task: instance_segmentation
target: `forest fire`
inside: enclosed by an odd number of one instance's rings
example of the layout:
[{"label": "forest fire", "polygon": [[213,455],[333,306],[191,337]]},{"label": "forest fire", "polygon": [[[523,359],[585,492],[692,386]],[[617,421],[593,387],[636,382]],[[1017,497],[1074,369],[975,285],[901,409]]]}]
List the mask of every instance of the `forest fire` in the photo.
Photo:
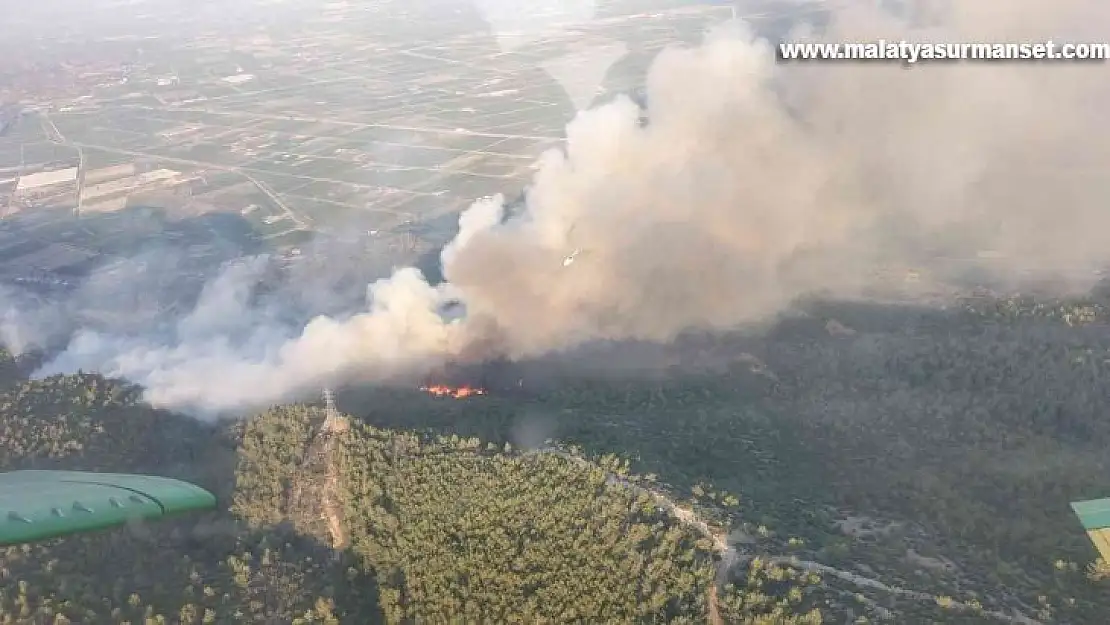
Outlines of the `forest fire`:
[{"label": "forest fire", "polygon": [[449,397],[455,399],[462,399],[475,396],[485,395],[488,392],[484,389],[464,385],[455,387],[444,385],[431,385],[427,386],[422,386],[420,390],[437,397]]}]

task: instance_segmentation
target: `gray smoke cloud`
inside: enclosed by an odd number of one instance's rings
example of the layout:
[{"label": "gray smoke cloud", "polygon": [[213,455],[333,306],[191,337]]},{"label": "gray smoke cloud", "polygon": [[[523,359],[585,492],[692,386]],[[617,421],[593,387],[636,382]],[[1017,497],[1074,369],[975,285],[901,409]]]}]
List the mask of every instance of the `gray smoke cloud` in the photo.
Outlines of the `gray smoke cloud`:
[{"label": "gray smoke cloud", "polygon": [[[319,316],[292,334],[281,324],[262,322],[246,294],[252,278],[250,261],[230,268],[207,289],[195,311],[179,323],[171,339],[160,343],[82,332],[46,371],[97,370],[143,383],[153,404],[204,414],[234,413],[316,392],[323,384],[381,380],[474,355],[537,356],[604,339],[668,341],[685,331],[730,329],[769,319],[799,298],[816,292],[853,297],[879,286],[877,275],[890,268],[909,267],[947,277],[953,256],[991,280],[1068,279],[1059,286],[1083,288],[1110,257],[1110,211],[1106,211],[1110,142],[1103,118],[1110,109],[1110,83],[1104,63],[920,63],[909,69],[896,63],[778,63],[772,45],[757,39],[743,23],[731,23],[709,33],[701,47],[668,49],[657,57],[646,79],[649,124],[633,102],[623,97],[579,115],[567,128],[565,149],[543,155],[524,210],[507,217],[500,198],[481,200],[460,217],[460,233],[442,253],[444,284],[431,285],[415,268],[402,269],[369,287],[366,310],[345,317]],[[832,8],[828,26],[812,40],[1022,41],[1109,41],[1110,5],[1099,0],[1013,0],[998,2],[907,2],[897,15],[880,11],[874,2],[853,2]],[[457,300],[466,308],[461,320],[440,315],[442,307]]]},{"label": "gray smoke cloud", "polygon": [[16,289],[7,287],[0,287],[0,344],[14,356],[19,357],[33,350],[42,348],[47,345],[56,321],[50,313],[50,308]]}]

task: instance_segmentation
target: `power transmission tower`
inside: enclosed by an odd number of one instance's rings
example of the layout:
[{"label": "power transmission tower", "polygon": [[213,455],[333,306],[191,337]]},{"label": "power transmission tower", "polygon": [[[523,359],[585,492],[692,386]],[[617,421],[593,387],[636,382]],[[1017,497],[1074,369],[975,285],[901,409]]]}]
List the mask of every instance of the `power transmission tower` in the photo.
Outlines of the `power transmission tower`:
[{"label": "power transmission tower", "polygon": [[325,412],[325,420],[322,429],[323,432],[330,432],[338,428],[340,421],[339,414],[335,404],[334,393],[330,387],[325,387],[322,394],[324,402]]},{"label": "power transmission tower", "polygon": [[[336,434],[346,429],[345,421],[336,408],[333,392],[330,387],[324,387],[322,394],[325,412],[325,420],[316,436],[307,445],[299,468],[296,474],[288,505],[289,515],[300,530],[318,537],[330,536],[332,545],[340,549],[347,543],[342,523],[342,509],[340,503],[340,473],[334,457],[337,440]],[[340,556],[338,550],[334,557]]]}]

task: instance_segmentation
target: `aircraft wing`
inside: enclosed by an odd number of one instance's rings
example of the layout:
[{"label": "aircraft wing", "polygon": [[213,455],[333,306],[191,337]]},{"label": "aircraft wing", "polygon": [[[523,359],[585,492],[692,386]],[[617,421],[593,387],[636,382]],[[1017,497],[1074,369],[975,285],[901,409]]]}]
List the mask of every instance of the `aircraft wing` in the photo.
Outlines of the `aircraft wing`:
[{"label": "aircraft wing", "polygon": [[1070,505],[1086,531],[1089,537],[1104,560],[1110,563],[1110,498],[1073,502]]},{"label": "aircraft wing", "polygon": [[72,534],[120,526],[134,520],[157,520],[170,515],[212,509],[216,506],[216,497],[200,487],[176,479],[142,475],[65,471],[27,470],[0,473],[0,546],[27,543]]}]

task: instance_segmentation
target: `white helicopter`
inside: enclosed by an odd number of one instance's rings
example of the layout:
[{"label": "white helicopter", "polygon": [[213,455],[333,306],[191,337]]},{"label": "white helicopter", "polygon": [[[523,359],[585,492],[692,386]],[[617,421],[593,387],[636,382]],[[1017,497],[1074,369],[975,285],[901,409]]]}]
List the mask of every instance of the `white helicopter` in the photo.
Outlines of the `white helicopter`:
[{"label": "white helicopter", "polygon": [[[573,264],[584,251],[580,248],[574,248],[572,252],[563,258],[562,263],[562,267],[566,268]],[[577,225],[572,225],[568,231],[566,236],[568,240]]]}]

